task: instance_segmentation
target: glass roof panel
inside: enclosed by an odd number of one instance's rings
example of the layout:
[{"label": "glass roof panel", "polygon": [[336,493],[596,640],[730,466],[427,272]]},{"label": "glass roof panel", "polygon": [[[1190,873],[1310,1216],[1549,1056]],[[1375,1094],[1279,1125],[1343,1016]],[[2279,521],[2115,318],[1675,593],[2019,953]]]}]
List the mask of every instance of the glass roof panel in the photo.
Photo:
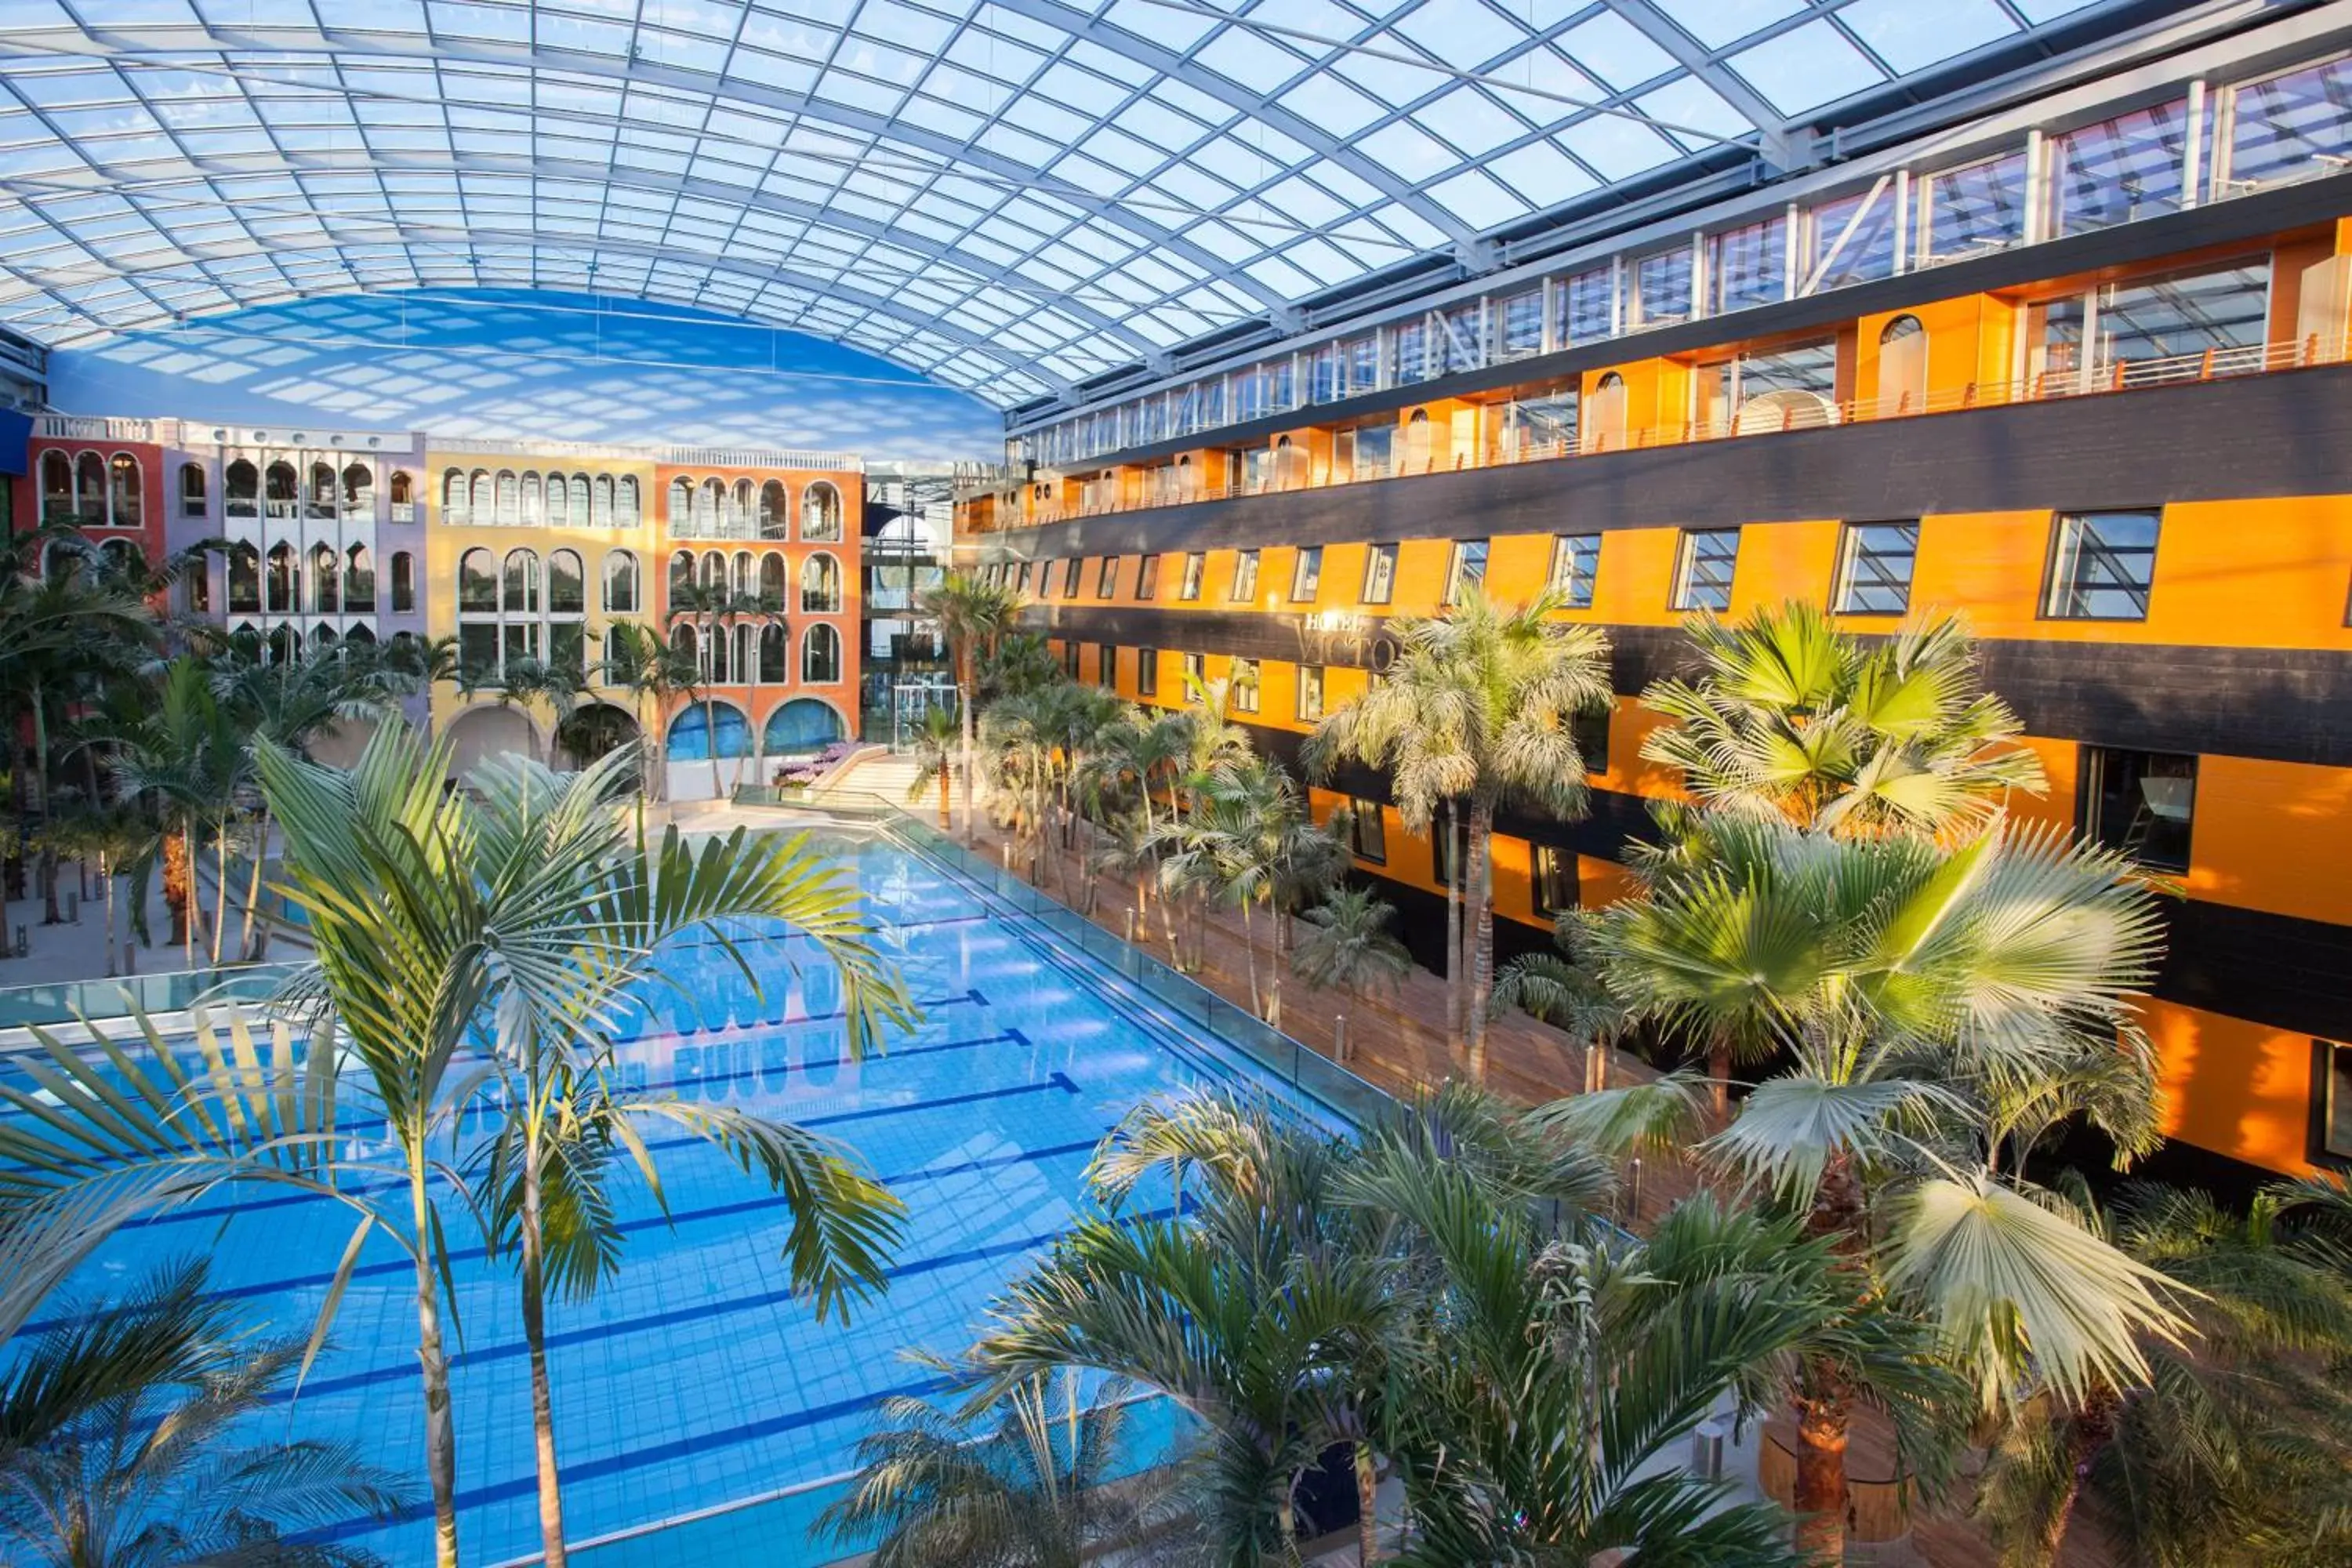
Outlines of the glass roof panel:
[{"label": "glass roof panel", "polygon": [[1790,117],[2109,0],[376,0],[362,8],[283,0],[11,0],[0,26],[0,321],[55,343],[306,292],[557,280],[852,337],[1002,404],[1052,391],[1433,250],[1473,255],[1487,233],[1628,177],[1764,139]]}]

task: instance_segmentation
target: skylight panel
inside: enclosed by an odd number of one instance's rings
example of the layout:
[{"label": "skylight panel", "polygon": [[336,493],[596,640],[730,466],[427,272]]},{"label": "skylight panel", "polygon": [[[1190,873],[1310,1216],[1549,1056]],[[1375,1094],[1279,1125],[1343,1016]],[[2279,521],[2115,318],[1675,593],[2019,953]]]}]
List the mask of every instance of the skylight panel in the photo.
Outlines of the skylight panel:
[{"label": "skylight panel", "polygon": [[1551,141],[1534,142],[1487,162],[1482,166],[1488,174],[1502,181],[1534,207],[1554,206],[1598,187],[1599,181],[1564,155]]},{"label": "skylight panel", "polygon": [[1996,0],[1939,0],[1931,8],[1905,0],[1855,0],[1837,16],[1880,60],[1898,73],[1916,71],[2011,35],[2015,28]]},{"label": "skylight panel", "polygon": [[[1695,132],[1706,132],[1727,140],[1752,135],[1758,128],[1709,85],[1694,77],[1685,76],[1637,100],[1635,107],[1654,119]],[[1689,150],[1699,150],[1710,144],[1702,137],[1687,134],[1685,131],[1667,131],[1666,135]]]},{"label": "skylight panel", "polygon": [[1420,66],[1383,54],[1349,53],[1336,61],[1333,68],[1359,84],[1374,100],[1393,108],[1412,103],[1449,85],[1455,79],[1436,68]]},{"label": "skylight panel", "polygon": [[1379,164],[1416,184],[1427,180],[1456,166],[1461,161],[1457,154],[1405,121],[1382,127],[1360,139],[1360,145]]},{"label": "skylight panel", "polygon": [[[1747,37],[1769,24],[1803,10],[1804,0],[1654,0],[1660,8],[1686,33],[1711,49],[1718,49]],[[1923,14],[1932,15],[1937,8],[1916,0]]]},{"label": "skylight panel", "polygon": [[1624,179],[1664,164],[1677,155],[1676,148],[1659,132],[1640,122],[1615,116],[1597,116],[1568,127],[1558,133],[1555,140],[1606,180]]},{"label": "skylight panel", "polygon": [[1883,74],[1827,22],[1815,20],[1729,58],[1727,63],[1778,109],[1790,117],[1882,82]]},{"label": "skylight panel", "polygon": [[1622,90],[1651,80],[1675,68],[1673,58],[1614,12],[1605,12],[1558,37],[1557,45],[1571,62],[1601,82]]},{"label": "skylight panel", "polygon": [[1462,86],[1413,113],[1413,122],[1466,154],[1478,155],[1528,134],[1531,128],[1518,117],[1505,110],[1475,87]]},{"label": "skylight panel", "polygon": [[814,90],[817,97],[885,116],[892,115],[908,95],[904,89],[869,80],[837,67],[825,70]]},{"label": "skylight panel", "polygon": [[1262,95],[1268,94],[1306,68],[1310,62],[1284,46],[1240,26],[1230,26],[1193,51],[1192,58],[1230,79]]},{"label": "skylight panel", "polygon": [[460,0],[431,0],[425,8],[429,28],[437,35],[512,43],[528,43],[532,18],[527,10],[517,7],[493,6],[464,3]]},{"label": "skylight panel", "polygon": [[1047,56],[1019,45],[991,29],[967,28],[946,49],[944,58],[974,73],[1016,86],[1027,82],[1046,63]]},{"label": "skylight panel", "polygon": [[[1179,161],[1160,171],[1151,181],[1151,188],[1161,194],[1170,204],[1202,210],[1220,209],[1240,195],[1234,188],[1211,176],[1189,162]],[[1160,222],[1171,222],[1171,215],[1160,214]]]},{"label": "skylight panel", "polygon": [[1043,169],[1057,156],[1061,149],[1058,142],[1035,136],[1001,121],[984,127],[976,139],[978,145],[990,153],[1024,163],[1033,168]]},{"label": "skylight panel", "polygon": [[1482,0],[1423,0],[1423,4],[1391,23],[1391,30],[1407,37],[1436,58],[1458,68],[1471,68],[1523,46],[1529,37],[1524,26]]},{"label": "skylight panel", "polygon": [[[1031,92],[1025,93],[1008,103],[1000,115],[1000,122],[1025,128],[1049,139],[1058,148],[1067,146],[1086,135],[1095,123],[1089,119]],[[1036,161],[1042,163],[1051,161],[1051,155]]]}]

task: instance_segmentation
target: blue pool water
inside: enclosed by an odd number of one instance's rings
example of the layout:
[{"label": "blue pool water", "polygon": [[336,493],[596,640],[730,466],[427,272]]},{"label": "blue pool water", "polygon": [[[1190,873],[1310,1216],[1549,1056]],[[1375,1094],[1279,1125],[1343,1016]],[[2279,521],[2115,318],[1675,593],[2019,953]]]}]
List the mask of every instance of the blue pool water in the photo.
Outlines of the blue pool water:
[{"label": "blue pool water", "polygon": [[[803,939],[771,936],[747,945],[765,996],[761,999],[712,943],[680,948],[667,967],[683,984],[656,991],[623,1059],[640,1082],[802,1122],[851,1143],[908,1207],[888,1296],[824,1326],[789,1290],[782,1205],[716,1152],[685,1139],[659,1151],[674,1226],[631,1177],[620,1182],[629,1237],[623,1272],[588,1303],[551,1303],[552,1378],[570,1535],[576,1542],[838,1474],[885,1395],[929,1391],[931,1375],[903,1356],[913,1346],[951,1354],[969,1342],[992,1296],[1084,1209],[1082,1172],[1103,1134],[1144,1099],[1218,1079],[1286,1094],[1273,1079],[971,880],[887,838],[840,835],[825,849],[851,865],[887,952],[927,1013],[920,1031],[859,1062],[847,1059],[836,984]],[[527,1375],[510,1264],[489,1262],[460,1234],[453,1375],[465,1562],[491,1565],[534,1553],[538,1543]],[[348,1211],[331,1204],[253,1187],[127,1233],[79,1283],[117,1289],[159,1259],[201,1252],[212,1257],[212,1281],[283,1331],[308,1330],[352,1229]],[[395,1250],[372,1243],[291,1420],[300,1433],[351,1440],[373,1461],[423,1482],[422,1428],[410,1269]],[[429,1521],[383,1527],[353,1521],[341,1537],[403,1564],[430,1562]],[[775,1567],[825,1560],[793,1527],[761,1532],[754,1561]],[[632,1562],[663,1561],[656,1535],[625,1554]]]}]

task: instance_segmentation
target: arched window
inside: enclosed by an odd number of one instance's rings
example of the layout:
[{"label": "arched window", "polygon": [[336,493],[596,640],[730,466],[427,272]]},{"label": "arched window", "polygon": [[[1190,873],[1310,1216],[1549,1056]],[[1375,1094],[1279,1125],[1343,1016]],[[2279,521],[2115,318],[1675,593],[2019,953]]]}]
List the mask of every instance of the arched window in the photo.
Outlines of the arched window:
[{"label": "arched window", "polygon": [[454,525],[464,525],[471,522],[469,481],[463,470],[453,468],[446,470],[442,499],[443,522]]},{"label": "arched window", "polygon": [[323,462],[314,462],[310,467],[309,478],[308,508],[309,515],[317,518],[330,518],[335,515],[339,491],[337,474],[332,465]]},{"label": "arched window", "polygon": [[259,476],[256,466],[248,460],[239,459],[229,464],[225,474],[225,497],[226,515],[233,518],[252,518],[257,515]]},{"label": "arched window", "polygon": [[314,628],[311,637],[311,642],[316,649],[322,652],[331,649],[336,640],[332,628],[323,624]]},{"label": "arched window", "polygon": [[110,463],[107,499],[109,520],[116,527],[140,527],[143,521],[143,487],[142,470],[137,458],[129,453],[116,453]]},{"label": "arched window", "polygon": [[690,623],[682,623],[673,628],[671,638],[672,647],[677,651],[699,662],[699,637],[696,629]]},{"label": "arched window", "polygon": [[281,623],[270,631],[268,640],[270,661],[278,664],[290,664],[298,661],[301,651],[301,639],[290,625]]},{"label": "arched window", "polygon": [[520,520],[519,479],[513,470],[500,470],[497,475],[495,484],[495,521],[503,526],[518,525]]},{"label": "arched window", "polygon": [[535,552],[524,548],[509,551],[504,562],[501,605],[507,614],[537,614],[541,605],[540,560]]},{"label": "arched window", "polygon": [[781,481],[771,479],[761,487],[759,502],[759,536],[764,540],[782,541],[789,537],[788,508],[788,490]]},{"label": "arched window", "polygon": [[391,608],[394,613],[413,613],[415,607],[414,556],[408,552],[396,552],[391,558],[391,574],[390,592]]},{"label": "arched window", "polygon": [[298,502],[297,496],[298,483],[296,472],[290,464],[279,460],[269,465],[264,474],[264,514],[275,520],[294,517]]},{"label": "arched window", "polygon": [[331,614],[338,610],[341,600],[340,589],[341,562],[331,546],[321,543],[313,547],[309,555],[310,607],[314,613]]},{"label": "arched window", "polygon": [[470,521],[479,525],[489,525],[496,521],[492,476],[485,469],[476,469],[471,476],[469,496]]},{"label": "arched window", "polygon": [[1580,444],[1586,452],[1597,452],[1622,448],[1624,443],[1627,416],[1627,390],[1622,375],[1613,371],[1604,374],[1595,384],[1594,395],[1586,401],[1580,423]]},{"label": "arched window", "polygon": [[724,490],[721,481],[714,478],[705,481],[695,494],[693,504],[694,521],[701,537],[719,537]]},{"label": "arched window", "polygon": [[85,524],[102,524],[106,518],[107,469],[104,458],[97,452],[84,451],[75,460],[74,514]]},{"label": "arched window", "polygon": [[607,614],[634,614],[639,611],[639,576],[637,558],[632,552],[622,550],[606,552],[603,563],[602,610]]},{"label": "arched window", "polygon": [[1880,335],[1879,380],[1881,409],[1885,413],[1922,412],[1928,392],[1928,336],[1917,317],[1905,313],[1889,321]]},{"label": "arched window", "polygon": [[782,625],[772,621],[762,626],[759,632],[758,680],[769,683],[786,683],[790,679],[787,634]]},{"label": "arched window", "polygon": [[803,632],[802,643],[802,681],[808,684],[833,684],[841,680],[841,644],[838,632],[829,625],[820,623],[810,626]]},{"label": "arched window", "polygon": [[612,526],[614,521],[614,481],[610,475],[598,475],[593,481],[592,525],[599,528]]},{"label": "arched window", "polygon": [[261,611],[261,592],[260,552],[252,543],[239,542],[230,548],[227,562],[227,588],[230,613],[255,614]]},{"label": "arched window", "polygon": [[700,584],[705,592],[716,595],[727,593],[727,582],[728,558],[723,552],[712,551],[705,553],[701,558],[699,573]]},{"label": "arched window", "polygon": [[209,562],[198,562],[182,577],[184,606],[190,614],[201,616],[208,615],[212,608],[212,582]]},{"label": "arched window", "polygon": [[839,542],[843,536],[843,507],[839,491],[828,481],[816,481],[805,489],[802,503],[802,537],[808,542]]},{"label": "arched window", "polygon": [[782,552],[768,552],[761,558],[759,588],[760,597],[779,612],[784,607],[787,584],[788,561]]},{"label": "arched window", "polygon": [[835,557],[821,552],[808,556],[803,563],[801,572],[801,608],[803,613],[821,614],[839,613],[843,607],[843,586],[840,568]]},{"label": "arched window", "polygon": [[726,630],[722,627],[714,627],[705,645],[706,671],[709,679],[716,684],[730,684],[731,678],[728,656],[729,648]]},{"label": "arched window", "polygon": [[364,623],[355,626],[345,634],[344,640],[346,644],[356,643],[373,645],[377,640],[374,634]]},{"label": "arched window", "polygon": [[585,474],[572,477],[566,516],[571,527],[585,529],[595,524],[592,517],[590,480]]},{"label": "arched window", "polygon": [[675,601],[694,584],[695,559],[691,552],[680,549],[673,554],[670,563],[668,590],[673,601],[672,606],[673,614],[678,608]]},{"label": "arched window", "polygon": [[373,471],[366,463],[354,462],[346,466],[341,476],[343,506],[348,510],[372,510],[373,504]]},{"label": "arched window", "polygon": [[76,516],[74,500],[74,464],[66,452],[53,449],[44,453],[41,465],[41,489],[44,521],[61,522],[73,521]]},{"label": "arched window", "polygon": [[745,479],[738,481],[734,489],[730,521],[731,537],[751,537],[756,511],[755,489],[751,480]]},{"label": "arched window", "polygon": [[549,519],[544,501],[544,492],[541,475],[535,471],[525,471],[520,478],[520,504],[519,521],[526,525],[543,526]]},{"label": "arched window", "polygon": [[731,592],[739,597],[749,597],[756,592],[757,579],[757,563],[751,552],[743,550],[734,555]]},{"label": "arched window", "polygon": [[138,549],[127,541],[110,540],[102,545],[100,552],[100,559],[108,574],[120,578],[136,577],[142,561]]},{"label": "arched window", "polygon": [[545,519],[550,526],[565,526],[571,522],[570,510],[571,484],[566,476],[561,473],[550,473],[545,479]]},{"label": "arched window", "polygon": [[397,510],[413,506],[415,498],[415,486],[413,477],[404,470],[394,470],[389,481],[389,498],[391,505],[395,509],[394,521],[407,521],[407,515]]},{"label": "arched window", "polygon": [[1433,452],[1433,429],[1427,409],[1415,409],[1410,416],[1405,426],[1403,464],[1405,472],[1426,472],[1431,466]]},{"label": "arched window", "polygon": [[344,609],[351,613],[373,613],[376,603],[375,577],[372,553],[365,544],[353,544],[347,552],[344,588]]},{"label": "arched window", "polygon": [[636,478],[625,476],[619,480],[616,517],[617,525],[625,527],[635,526],[640,519],[640,494]]},{"label": "arched window", "polygon": [[273,614],[295,614],[298,565],[293,547],[281,542],[268,552],[266,584],[265,609]]},{"label": "arched window", "polygon": [[200,464],[189,462],[182,464],[180,470],[180,495],[183,517],[202,518],[207,511],[207,489],[205,471]]},{"label": "arched window", "polygon": [[579,616],[585,614],[584,573],[582,559],[574,550],[563,549],[551,552],[548,560],[548,610],[551,616]]},{"label": "arched window", "polygon": [[690,532],[695,521],[693,514],[694,488],[690,479],[681,477],[673,480],[667,489],[667,521],[673,531]]},{"label": "arched window", "polygon": [[732,628],[733,665],[736,681],[746,684],[757,683],[761,678],[754,660],[756,649],[753,629],[748,624],[739,624]]},{"label": "arched window", "polygon": [[488,550],[475,547],[465,552],[460,559],[458,575],[458,607],[461,612],[478,613],[496,613],[499,604],[498,588],[494,558]]}]

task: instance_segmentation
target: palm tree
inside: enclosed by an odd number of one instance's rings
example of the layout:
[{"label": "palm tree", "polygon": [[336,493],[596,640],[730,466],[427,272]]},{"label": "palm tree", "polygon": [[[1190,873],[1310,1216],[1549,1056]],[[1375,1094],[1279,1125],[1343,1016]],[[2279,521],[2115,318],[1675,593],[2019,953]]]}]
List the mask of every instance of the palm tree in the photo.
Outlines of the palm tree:
[{"label": "palm tree", "polygon": [[1124,799],[1131,790],[1139,821],[1132,842],[1137,852],[1128,868],[1136,877],[1138,921],[1149,917],[1150,882],[1158,854],[1152,839],[1158,822],[1157,795],[1164,789],[1170,792],[1171,810],[1176,770],[1189,756],[1192,725],[1190,714],[1165,710],[1150,713],[1129,705],[1120,721],[1098,734],[1087,761],[1085,786],[1097,800]]},{"label": "palm tree", "polygon": [[[2145,1341],[2183,1331],[2162,1277],[2044,1205],[1997,1166],[2000,1128],[1985,1108],[2011,1086],[2073,1072],[2087,1058],[2125,1054],[2139,1064],[2141,1123],[2109,1129],[2127,1147],[2153,1137],[2153,1060],[2130,997],[2147,984],[2161,942],[2155,899],[2121,858],[1998,818],[1953,849],[1912,836],[1855,837],[1709,814],[1698,825],[1697,868],[1602,911],[1588,929],[1608,987],[1637,1015],[1718,1040],[1734,1029],[1789,1054],[1792,1068],[1759,1084],[1700,1152],[1802,1204],[1811,1233],[1832,1243],[1860,1297],[1894,1300],[1945,1332],[1947,1356],[1970,1378],[1984,1411],[1999,1412],[2030,1379],[2066,1398],[2146,1376]],[[1797,1500],[1810,1545],[1832,1555],[1842,1541],[1846,1430],[1858,1389],[1852,1366],[1809,1355],[1798,1377]],[[1562,1100],[1541,1114],[1559,1130],[1607,1147],[1696,1126],[1701,1100],[1679,1074],[1663,1082]]]},{"label": "palm tree", "polygon": [[2000,1548],[2004,1568],[2045,1568],[2056,1560],[2081,1502],[2091,1502],[2105,1537],[2126,1560],[2167,1568],[2340,1560],[2352,1551],[2352,1402],[2326,1371],[2352,1354],[2352,1293],[2346,1279],[2303,1243],[2287,1223],[2292,1194],[2263,1193],[2244,1214],[2226,1210],[2201,1193],[2134,1184],[2107,1212],[2078,1192],[2074,1205],[2088,1226],[2186,1288],[2180,1304],[2199,1331],[2193,1352],[2160,1334],[2144,1339],[2150,1373],[2134,1384],[2100,1384],[2077,1401],[2047,1395],[2024,1402],[2003,1430],[1979,1487],[1976,1516]]},{"label": "palm tree", "polygon": [[938,707],[926,707],[914,733],[914,758],[918,770],[905,798],[911,804],[936,787],[940,827],[945,830],[950,827],[951,786],[961,754],[961,728],[957,717]]},{"label": "palm tree", "polygon": [[1584,809],[1586,767],[1571,731],[1578,715],[1612,701],[1606,638],[1597,629],[1553,622],[1559,601],[1548,594],[1518,608],[1497,608],[1474,589],[1446,616],[1401,617],[1388,626],[1401,650],[1388,678],[1323,719],[1307,742],[1309,771],[1319,777],[1346,759],[1390,771],[1400,815],[1412,831],[1424,834],[1448,803],[1465,803],[1467,863],[1462,878],[1466,895],[1470,977],[1466,999],[1460,994],[1454,949],[1449,946],[1449,1027],[1466,1039],[1469,1075],[1483,1082],[1493,964],[1491,841],[1497,805],[1517,799],[1566,818]]},{"label": "palm tree", "polygon": [[978,1417],[951,1418],[915,1397],[893,1397],[881,1407],[887,1426],[859,1441],[859,1469],[847,1493],[822,1514],[814,1532],[847,1549],[871,1544],[874,1568],[1078,1568],[1109,1552],[1131,1552],[1169,1519],[1166,1500],[1148,1489],[1118,1485],[1120,1468],[1128,1462],[1128,1400],[1116,1384],[1099,1390],[1085,1404],[1078,1375],[1066,1372],[1018,1379]]},{"label": "palm tree", "polygon": [[205,1267],[197,1262],[167,1268],[119,1302],[87,1303],[17,1353],[0,1386],[0,1555],[28,1568],[139,1568],[160,1563],[323,1565],[373,1562],[366,1552],[301,1542],[299,1532],[360,1512],[388,1521],[406,1505],[405,1488],[339,1445],[297,1438],[239,1446],[231,1427],[264,1410],[295,1363],[289,1347],[254,1344],[223,1300],[206,1295]]},{"label": "palm tree", "polygon": [[1939,833],[1979,824],[2016,788],[2040,795],[2045,784],[2039,759],[2017,742],[2023,729],[2007,705],[1983,689],[1974,643],[1958,617],[1937,618],[1872,644],[1834,628],[1819,605],[1793,600],[1729,626],[1706,616],[1692,616],[1684,628],[1704,662],[1697,680],[1661,679],[1643,692],[1643,704],[1676,721],[1654,731],[1642,747],[1644,758],[1678,769],[1691,795],[1703,805],[1753,816],[1770,816],[1841,831]]},{"label": "palm tree", "polygon": [[965,573],[950,572],[919,598],[919,612],[935,622],[949,650],[958,689],[961,731],[961,773],[963,795],[959,805],[962,836],[968,846],[975,841],[971,814],[976,715],[980,694],[980,667],[984,657],[992,654],[1000,638],[1020,611],[1020,597],[1012,591]]},{"label": "palm tree", "polygon": [[[95,866],[103,889],[107,978],[117,976],[123,956],[135,951],[127,941],[118,947],[117,884],[138,865],[156,853],[158,828],[152,816],[124,805],[87,805],[53,822],[45,835],[45,845],[62,855]],[[135,905],[125,936],[145,934],[142,916]],[[144,879],[136,884],[143,904]]]},{"label": "palm tree", "polygon": [[[1368,889],[1342,886],[1333,889],[1302,916],[1309,929],[1292,952],[1291,971],[1313,990],[1336,989],[1359,1004],[1366,992],[1375,988],[1394,989],[1413,967],[1408,949],[1387,930],[1395,910]],[[1349,1058],[1347,1014],[1341,1013],[1335,1023],[1335,1058],[1344,1062]]]},{"label": "palm tree", "polygon": [[[610,1046],[603,1031],[628,987],[662,973],[662,944],[691,930],[725,939],[729,921],[784,921],[809,936],[841,974],[852,1051],[916,1017],[901,984],[865,942],[855,891],[800,838],[730,837],[689,848],[673,826],[651,852],[614,808],[635,760],[623,751],[562,779],[523,758],[476,775],[484,801],[440,787],[450,765],[446,746],[424,747],[401,725],[379,730],[351,773],[310,764],[264,742],[257,750],[264,784],[286,831],[286,894],[305,917],[317,963],[289,982],[286,999],[330,1011],[383,1102],[388,1136],[401,1152],[412,1237],[437,1238],[431,1141],[468,1092],[447,1089],[451,1069],[511,1080],[503,1173],[511,1175],[528,1332],[540,1339],[549,1213],[558,1213],[576,1237],[597,1214],[592,1170],[574,1156],[605,1140],[628,1145],[656,1191],[651,1163],[625,1125],[637,1116],[662,1118],[719,1143],[792,1201],[792,1276],[827,1310],[872,1281],[895,1232],[895,1205],[825,1145],[801,1131],[723,1108],[615,1093],[600,1077]],[[454,1457],[435,1247],[415,1251],[419,1356],[425,1371],[428,1468],[435,1490],[437,1552],[446,1568],[457,1559]],[[562,1559],[562,1519],[542,1341],[531,1354],[541,1522],[551,1562]],[[494,1059],[467,1062],[470,1031],[492,1023]],[[612,1234],[591,1225],[583,1232],[601,1248]]]},{"label": "palm tree", "polygon": [[1610,991],[1591,953],[1584,931],[1592,916],[1588,910],[1568,909],[1556,917],[1554,930],[1555,952],[1529,952],[1504,965],[1497,977],[1490,1006],[1497,1016],[1515,1007],[1567,1033],[1583,1049],[1585,1092],[1606,1089],[1610,1052],[1633,1029],[1635,1019],[1624,1003]]},{"label": "palm tree", "polygon": [[1042,886],[1059,723],[1049,689],[1042,689],[998,699],[987,706],[981,721],[982,760],[994,796],[992,811],[1000,826],[1011,832],[1013,846],[1024,863],[1032,881]]},{"label": "palm tree", "polygon": [[244,729],[215,695],[206,668],[193,656],[183,655],[164,666],[152,690],[142,696],[126,689],[88,742],[109,747],[117,801],[131,809],[152,813],[163,827],[156,843],[163,863],[163,891],[187,968],[194,969],[201,901],[194,870],[198,851],[207,842],[214,847],[217,865],[211,957],[217,965],[226,924],[227,853],[230,827],[253,784],[252,755]]},{"label": "palm tree", "polygon": [[616,622],[606,630],[606,658],[590,668],[589,679],[626,689],[649,764],[652,795],[658,800],[667,787],[666,726],[663,720],[674,700],[689,700],[703,683],[698,659],[640,622]]},{"label": "palm tree", "polygon": [[684,694],[690,704],[698,698],[705,718],[705,735],[715,799],[724,800],[726,793],[720,768],[716,684],[710,678],[723,654],[713,644],[720,633],[719,620],[730,613],[734,596],[724,584],[673,583],[667,600],[674,637],[679,623],[692,625],[698,639],[698,677]]}]

